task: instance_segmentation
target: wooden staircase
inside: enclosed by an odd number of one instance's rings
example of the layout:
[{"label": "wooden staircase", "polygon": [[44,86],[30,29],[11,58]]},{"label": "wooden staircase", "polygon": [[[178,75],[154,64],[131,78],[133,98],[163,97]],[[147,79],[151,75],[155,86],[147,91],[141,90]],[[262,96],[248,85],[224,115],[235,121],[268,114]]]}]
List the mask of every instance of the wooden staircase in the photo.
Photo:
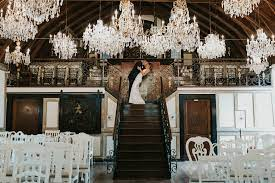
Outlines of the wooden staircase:
[{"label": "wooden staircase", "polygon": [[122,106],[120,126],[117,156],[116,161],[117,164],[114,176],[115,179],[159,179],[157,180],[165,179],[169,179],[170,175],[166,156],[164,140],[162,134],[162,127],[161,122],[160,109],[158,104],[148,104],[142,105],[126,104]]}]

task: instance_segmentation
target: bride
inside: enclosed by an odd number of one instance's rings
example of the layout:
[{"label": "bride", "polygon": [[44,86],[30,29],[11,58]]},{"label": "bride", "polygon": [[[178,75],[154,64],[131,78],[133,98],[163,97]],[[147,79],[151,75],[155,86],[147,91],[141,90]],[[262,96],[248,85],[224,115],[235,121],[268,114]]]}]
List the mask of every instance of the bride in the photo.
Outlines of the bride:
[{"label": "bride", "polygon": [[150,72],[150,66],[148,62],[146,61],[142,61],[142,63],[144,67],[144,69],[141,68],[143,67],[138,67],[139,72],[136,77],[132,85],[130,93],[129,102],[129,103],[134,104],[145,104],[145,102],[143,98],[141,96],[140,92],[139,87],[142,81],[142,77],[146,75]]}]

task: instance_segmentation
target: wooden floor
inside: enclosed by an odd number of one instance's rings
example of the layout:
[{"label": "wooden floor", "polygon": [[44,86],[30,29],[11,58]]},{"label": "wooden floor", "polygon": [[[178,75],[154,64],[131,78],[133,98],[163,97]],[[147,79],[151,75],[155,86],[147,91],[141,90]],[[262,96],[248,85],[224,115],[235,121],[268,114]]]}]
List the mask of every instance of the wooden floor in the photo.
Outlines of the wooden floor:
[{"label": "wooden floor", "polygon": [[100,162],[96,162],[94,165],[94,182],[97,183],[176,183],[176,182],[169,180],[162,181],[150,180],[113,180],[112,178],[112,174],[107,174],[106,168],[106,164]]}]

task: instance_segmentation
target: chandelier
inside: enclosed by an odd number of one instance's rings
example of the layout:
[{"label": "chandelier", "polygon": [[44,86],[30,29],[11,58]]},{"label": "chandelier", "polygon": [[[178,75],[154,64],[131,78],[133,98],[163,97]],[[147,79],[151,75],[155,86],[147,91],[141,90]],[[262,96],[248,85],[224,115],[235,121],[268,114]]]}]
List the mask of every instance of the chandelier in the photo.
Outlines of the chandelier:
[{"label": "chandelier", "polygon": [[170,46],[170,43],[168,38],[166,34],[166,28],[164,24],[164,21],[162,21],[162,25],[161,27],[153,26],[151,27],[150,32],[151,35],[149,36],[144,36],[143,39],[141,46],[142,51],[149,55],[156,56],[160,55],[165,54],[165,52],[169,50]]},{"label": "chandelier", "polygon": [[20,42],[18,41],[17,40],[15,49],[14,51],[10,53],[9,46],[7,47],[5,51],[5,55],[4,62],[7,64],[14,64],[18,66],[20,64],[29,65],[30,63],[30,49],[27,49],[26,54],[22,53],[21,50]]},{"label": "chandelier", "polygon": [[1,9],[0,24],[0,36],[4,38],[13,40],[14,41],[27,41],[30,39],[34,39],[36,34],[38,33],[38,27],[34,23],[24,16],[23,15],[21,11],[18,11],[12,7],[11,1],[7,7],[6,13],[4,17],[3,13],[3,9]]},{"label": "chandelier", "polygon": [[249,59],[248,57],[247,62],[247,69],[248,67],[250,71],[253,71],[258,75],[262,72],[266,70],[266,69],[269,65],[268,61],[267,60],[263,61],[259,58]]},{"label": "chandelier", "polygon": [[167,33],[166,33],[170,43],[170,48],[179,52],[180,50],[189,51],[189,52],[193,51],[199,46],[200,38],[200,30],[197,22],[196,21],[196,17],[193,18],[193,22],[192,23],[190,22],[189,11],[187,7],[187,5],[186,0],[178,0],[174,2],[173,7],[171,11],[171,15],[169,19],[169,22],[167,26]]},{"label": "chandelier", "polygon": [[223,35],[221,40],[219,37],[219,35],[213,34],[208,34],[206,38],[205,39],[205,43],[200,42],[200,45],[198,49],[197,48],[198,55],[199,53],[200,58],[207,59],[213,59],[225,56],[226,49],[224,37]]},{"label": "chandelier", "polygon": [[106,54],[110,56],[117,55],[118,53],[122,53],[124,48],[124,43],[123,43],[121,34],[118,32],[112,27],[110,27],[103,25],[103,21],[99,19],[98,21],[97,19],[97,24],[92,26],[91,27],[90,23],[83,34],[84,49],[85,49],[89,48],[89,52],[94,51],[98,53]]},{"label": "chandelier", "polygon": [[258,29],[257,32],[257,36],[256,40],[253,34],[250,41],[248,38],[246,48],[248,60],[247,65],[250,69],[250,70],[255,72],[256,74],[260,74],[260,72],[264,71],[269,64],[268,63],[267,58],[273,55],[275,55],[275,43],[274,36],[273,34],[272,39],[269,39],[263,30],[264,29]]},{"label": "chandelier", "polygon": [[75,42],[73,40],[71,35],[67,35],[64,33],[58,32],[55,36],[50,35],[49,43],[53,44],[53,48],[55,55],[62,59],[70,59],[77,54],[77,46]]},{"label": "chandelier", "polygon": [[228,14],[232,17],[243,17],[250,14],[259,4],[260,2],[260,0],[223,0],[222,2],[222,6],[226,14]]},{"label": "chandelier", "polygon": [[270,56],[275,55],[275,43],[274,36],[273,34],[272,39],[268,38],[264,31],[261,28],[257,30],[257,36],[256,40],[253,34],[250,41],[248,38],[246,47],[247,55],[247,56],[255,60],[259,59],[262,60],[268,60],[266,59]]},{"label": "chandelier", "polygon": [[22,15],[27,17],[31,20],[35,22],[36,25],[40,24],[45,21],[49,21],[49,19],[51,19],[55,17],[58,17],[60,13],[60,7],[62,6],[63,2],[63,0],[10,0],[14,3],[15,9],[16,9],[22,12]]},{"label": "chandelier", "polygon": [[137,20],[135,17],[134,4],[132,3],[128,0],[121,0],[120,2],[119,9],[121,12],[120,16],[118,18],[118,12],[116,9],[113,17],[112,15],[112,22],[114,29],[121,33],[123,37],[123,41],[126,47],[131,47],[138,46],[144,34],[143,28],[143,24],[140,15]]}]

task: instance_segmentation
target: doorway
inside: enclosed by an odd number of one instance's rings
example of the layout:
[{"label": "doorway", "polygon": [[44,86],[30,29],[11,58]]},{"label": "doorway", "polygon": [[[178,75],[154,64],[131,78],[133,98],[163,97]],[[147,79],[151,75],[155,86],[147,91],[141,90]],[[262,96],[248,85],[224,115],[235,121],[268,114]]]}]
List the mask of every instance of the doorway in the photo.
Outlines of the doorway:
[{"label": "doorway", "polygon": [[6,130],[11,131],[21,131],[25,134],[38,134],[42,132],[42,116],[43,104],[42,99],[37,97],[34,95],[30,96],[18,95],[8,95],[8,99],[7,116]]},{"label": "doorway", "polygon": [[180,114],[180,158],[183,160],[188,160],[185,148],[186,141],[191,137],[200,136],[210,138],[213,144],[217,142],[216,115],[216,106],[215,95],[180,95],[180,100],[179,104]]}]

